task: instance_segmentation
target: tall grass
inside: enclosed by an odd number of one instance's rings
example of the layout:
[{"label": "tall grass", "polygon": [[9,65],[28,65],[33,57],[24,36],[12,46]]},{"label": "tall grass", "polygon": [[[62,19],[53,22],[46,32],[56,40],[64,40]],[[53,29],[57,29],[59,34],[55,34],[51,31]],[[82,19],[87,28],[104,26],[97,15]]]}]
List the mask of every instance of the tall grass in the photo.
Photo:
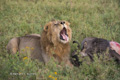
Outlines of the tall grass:
[{"label": "tall grass", "polygon": [[[53,19],[60,20],[65,20],[70,22],[71,23],[72,33],[72,40],[76,40],[80,42],[86,37],[97,37],[104,38],[110,40],[114,40],[118,42],[120,42],[120,37],[119,39],[120,33],[120,1],[118,0],[0,0],[0,63],[0,79],[3,80],[43,80],[41,79],[50,80],[81,80],[119,80],[120,78],[119,73],[120,75],[120,66],[118,65],[113,61],[112,60],[103,62],[101,60],[97,59],[92,64],[89,59],[84,60],[84,63],[79,67],[73,67],[72,69],[68,67],[62,66],[58,66],[58,62],[57,64],[53,59],[47,65],[43,65],[43,64],[35,60],[27,59],[23,60],[24,57],[18,57],[18,55],[11,55],[6,52],[6,46],[9,40],[13,37],[24,36],[22,35],[36,33],[41,34],[42,29],[43,31],[43,26],[48,22]],[[73,45],[71,41],[71,53],[76,47],[76,45]]]}]

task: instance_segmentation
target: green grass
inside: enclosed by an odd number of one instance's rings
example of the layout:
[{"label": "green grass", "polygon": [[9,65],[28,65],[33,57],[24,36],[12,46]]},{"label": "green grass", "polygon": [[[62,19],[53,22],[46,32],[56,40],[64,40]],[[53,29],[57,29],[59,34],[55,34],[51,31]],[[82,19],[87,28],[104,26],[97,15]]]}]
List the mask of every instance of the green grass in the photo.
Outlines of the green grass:
[{"label": "green grass", "polygon": [[[72,33],[72,40],[76,40],[80,42],[86,37],[98,37],[116,41],[120,43],[120,1],[118,0],[0,0],[0,80],[43,80],[41,79],[50,80],[55,80],[56,77],[57,79],[58,80],[120,80],[120,65],[118,65],[113,61],[101,61],[98,59],[94,62],[90,64],[87,63],[91,60],[87,59],[79,68],[75,67],[73,68],[57,66],[57,63],[52,60],[47,65],[43,65],[43,64],[37,61],[28,59],[24,61],[20,58],[16,55],[9,55],[6,51],[6,46],[9,40],[13,37],[22,36],[26,34],[30,34],[35,33],[41,34],[42,29],[43,31],[43,26],[48,22],[53,19],[60,20],[65,20],[70,22],[71,23]],[[76,47],[76,45],[73,45],[71,41],[71,53]],[[22,75],[15,75],[11,73],[19,73]],[[57,75],[53,73],[57,71]],[[49,78],[50,74],[52,77]]]}]

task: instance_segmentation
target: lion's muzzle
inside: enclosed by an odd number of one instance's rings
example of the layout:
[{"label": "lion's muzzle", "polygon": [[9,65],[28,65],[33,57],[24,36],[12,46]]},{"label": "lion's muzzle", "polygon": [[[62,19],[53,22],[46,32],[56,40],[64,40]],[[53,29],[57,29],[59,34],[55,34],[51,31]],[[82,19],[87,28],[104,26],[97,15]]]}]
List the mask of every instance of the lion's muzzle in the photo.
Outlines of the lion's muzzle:
[{"label": "lion's muzzle", "polygon": [[60,32],[60,39],[64,41],[68,41],[69,40],[66,28],[64,27]]}]

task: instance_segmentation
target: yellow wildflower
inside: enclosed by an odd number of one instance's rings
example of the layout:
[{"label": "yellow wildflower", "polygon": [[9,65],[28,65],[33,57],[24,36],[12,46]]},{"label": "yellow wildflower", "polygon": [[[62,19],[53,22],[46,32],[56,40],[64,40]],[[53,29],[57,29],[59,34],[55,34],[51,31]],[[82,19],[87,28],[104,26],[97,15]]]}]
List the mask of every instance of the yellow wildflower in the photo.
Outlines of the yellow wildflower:
[{"label": "yellow wildflower", "polygon": [[53,76],[49,75],[49,79],[50,78]]},{"label": "yellow wildflower", "polygon": [[53,72],[56,74],[57,76],[57,72]]},{"label": "yellow wildflower", "polygon": [[33,46],[31,49],[32,50],[34,50]]},{"label": "yellow wildflower", "polygon": [[54,79],[57,80],[57,78]]},{"label": "yellow wildflower", "polygon": [[28,48],[30,47],[26,46],[27,49],[30,49]]},{"label": "yellow wildflower", "polygon": [[23,60],[28,59],[28,57],[24,57]]},{"label": "yellow wildflower", "polygon": [[52,79],[56,78],[52,76]]}]

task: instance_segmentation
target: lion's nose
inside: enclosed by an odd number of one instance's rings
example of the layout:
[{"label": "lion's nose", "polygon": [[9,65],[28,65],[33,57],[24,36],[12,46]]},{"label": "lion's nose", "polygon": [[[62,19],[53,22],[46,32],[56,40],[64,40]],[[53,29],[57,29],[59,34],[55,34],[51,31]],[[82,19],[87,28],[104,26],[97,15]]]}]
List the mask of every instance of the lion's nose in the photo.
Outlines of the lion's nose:
[{"label": "lion's nose", "polygon": [[64,20],[63,22],[62,20],[61,24],[65,24]]}]

